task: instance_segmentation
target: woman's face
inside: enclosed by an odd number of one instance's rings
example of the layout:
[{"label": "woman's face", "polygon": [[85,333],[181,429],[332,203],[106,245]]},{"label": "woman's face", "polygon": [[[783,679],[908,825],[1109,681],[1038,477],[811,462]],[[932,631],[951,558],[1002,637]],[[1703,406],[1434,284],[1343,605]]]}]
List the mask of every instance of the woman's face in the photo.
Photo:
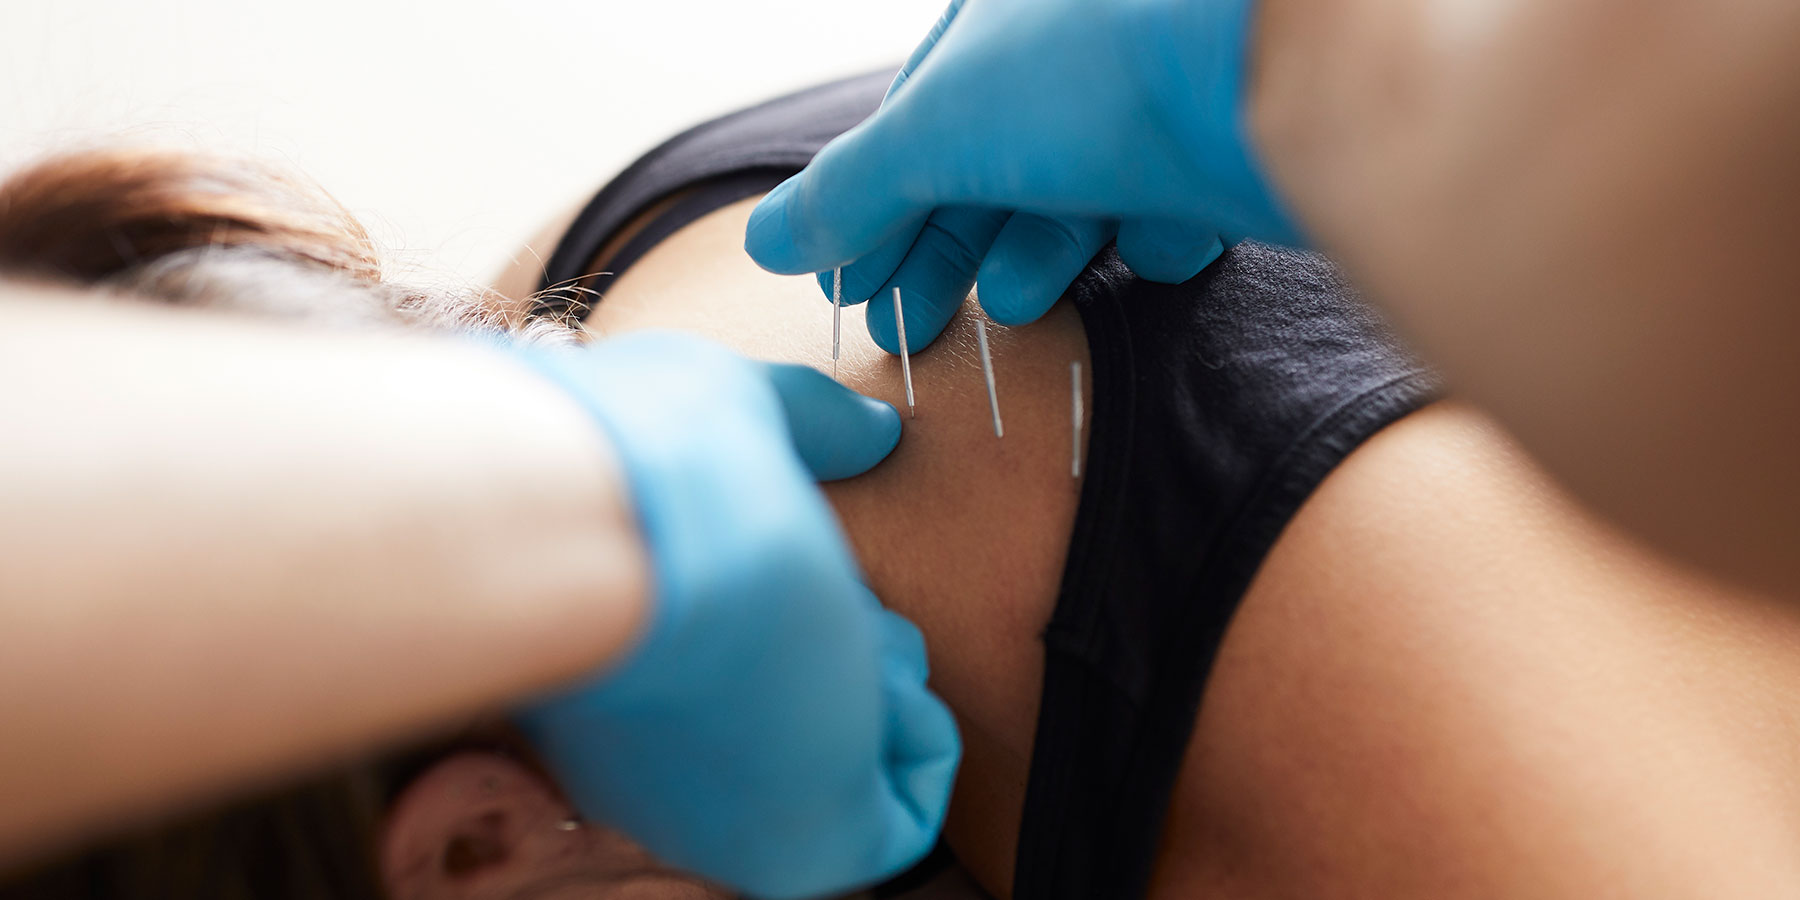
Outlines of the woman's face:
[{"label": "woman's face", "polygon": [[617,831],[576,821],[569,805],[540,774],[510,757],[487,751],[462,751],[439,761],[410,784],[396,801],[383,825],[380,854],[383,881],[392,900],[439,900],[443,898],[530,900],[601,898],[608,900],[721,900],[729,895],[692,877],[659,864],[647,852]]}]

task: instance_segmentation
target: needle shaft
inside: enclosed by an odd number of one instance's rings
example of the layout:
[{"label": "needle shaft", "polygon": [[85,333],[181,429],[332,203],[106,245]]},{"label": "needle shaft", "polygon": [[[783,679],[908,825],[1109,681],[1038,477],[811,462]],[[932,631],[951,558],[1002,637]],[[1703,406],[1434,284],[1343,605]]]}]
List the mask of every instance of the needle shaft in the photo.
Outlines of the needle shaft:
[{"label": "needle shaft", "polygon": [[1081,477],[1082,457],[1082,433],[1084,421],[1084,409],[1080,361],[1071,362],[1072,414],[1072,477],[1077,479]]},{"label": "needle shaft", "polygon": [[991,411],[993,428],[997,439],[1004,436],[1003,426],[997,399],[996,379],[991,356],[985,318],[977,318],[979,352]]},{"label": "needle shaft", "polygon": [[895,320],[900,348],[900,354],[906,398],[911,418],[916,418],[916,407],[912,377],[910,371],[910,354],[907,341],[903,311],[901,290],[897,285],[893,290]]},{"label": "needle shaft", "polygon": [[841,343],[842,282],[841,273],[841,268],[835,268],[833,274],[832,367],[832,376],[834,380],[838,380],[838,365],[840,357]]}]

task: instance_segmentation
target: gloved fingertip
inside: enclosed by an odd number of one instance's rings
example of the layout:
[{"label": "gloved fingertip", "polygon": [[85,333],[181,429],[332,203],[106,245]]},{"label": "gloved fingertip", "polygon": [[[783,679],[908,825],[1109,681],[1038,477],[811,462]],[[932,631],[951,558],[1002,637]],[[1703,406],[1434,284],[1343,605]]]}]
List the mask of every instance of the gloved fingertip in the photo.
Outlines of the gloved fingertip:
[{"label": "gloved fingertip", "polygon": [[1031,323],[1042,316],[1055,299],[1054,293],[1046,303],[1041,295],[1045,293],[1034,283],[1035,279],[1024,279],[1008,259],[990,258],[980,273],[977,294],[983,310],[991,321],[1004,326],[1015,327]]},{"label": "gloved fingertip", "polygon": [[773,273],[795,275],[812,273],[818,267],[808,265],[798,243],[805,237],[795,231],[797,223],[791,221],[791,203],[799,188],[800,180],[806,176],[804,172],[788,179],[767,194],[751,212],[746,229],[744,249],[759,266]]},{"label": "gloved fingertip", "polygon": [[[891,355],[899,356],[900,346],[896,325],[893,316],[893,307],[891,299],[884,303],[878,297],[871,300],[865,322],[868,334],[872,342],[883,351]],[[909,349],[916,350],[917,340],[909,329]]]},{"label": "gloved fingertip", "polygon": [[856,401],[864,407],[863,415],[870,432],[868,452],[872,459],[854,474],[859,474],[882,461],[896,448],[903,433],[903,418],[894,406],[885,401],[857,394]]},{"label": "gloved fingertip", "polygon": [[[963,285],[953,292],[954,300],[945,301],[919,290],[903,287],[900,307],[904,318],[906,352],[915,356],[937,340],[961,306],[968,287]],[[872,341],[886,352],[898,356],[902,351],[893,295],[893,284],[885,286],[870,299],[866,319],[867,328]]]},{"label": "gloved fingertip", "polygon": [[847,307],[859,305],[873,298],[891,277],[900,256],[904,254],[905,247],[888,244],[840,269],[829,270],[819,273],[817,277],[828,302],[834,293],[834,280],[838,281],[843,305]]},{"label": "gloved fingertip", "polygon": [[1192,261],[1159,254],[1131,253],[1125,245],[1120,246],[1121,261],[1138,277],[1148,281],[1166,284],[1181,284],[1196,275],[1205,266]]},{"label": "gloved fingertip", "polygon": [[1215,239],[1210,247],[1200,260],[1200,263],[1194,274],[1199,273],[1222,257],[1228,246],[1223,236]]},{"label": "gloved fingertip", "polygon": [[1117,239],[1117,251],[1122,262],[1141,278],[1159,283],[1178,284],[1193,278],[1222,255],[1224,246],[1218,234],[1194,223],[1153,220],[1139,220],[1123,223]]},{"label": "gloved fingertip", "polygon": [[989,318],[1002,325],[1017,326],[1035,321],[1052,308],[1116,231],[1116,226],[1109,220],[1079,217],[1057,218],[1021,213],[1014,215],[995,240],[977,275],[978,297]]},{"label": "gloved fingertip", "polygon": [[903,428],[901,416],[890,404],[855,392],[814,369],[801,366],[769,364],[769,378],[779,394],[796,452],[816,479],[827,481],[859,476],[884,460],[897,445]]},{"label": "gloved fingertip", "polygon": [[834,481],[862,475],[884,461],[898,445],[903,429],[902,417],[893,406],[884,401],[864,396],[843,388],[849,396],[841,413],[830,427],[833,433],[828,437],[814,436],[807,447],[801,447],[801,457],[819,481]]},{"label": "gloved fingertip", "polygon": [[[843,302],[848,307],[872,300],[880,291],[881,287],[889,281],[910,243],[910,238],[905,243],[891,242],[846,266],[841,269]],[[830,278],[831,272],[823,273],[822,278]]]},{"label": "gloved fingertip", "polygon": [[1210,243],[1205,245],[1185,258],[1171,260],[1166,270],[1153,275],[1147,274],[1143,276],[1150,280],[1173,284],[1179,284],[1194,278],[1220,258],[1225,248],[1222,238],[1214,238]]},{"label": "gloved fingertip", "polygon": [[[870,338],[880,349],[893,356],[901,353],[892,288],[887,287],[877,291],[869,300],[865,316],[865,325]],[[903,292],[902,307],[906,314],[908,351],[916,353],[923,343],[919,330],[919,318],[914,308],[921,300],[915,292]]]}]

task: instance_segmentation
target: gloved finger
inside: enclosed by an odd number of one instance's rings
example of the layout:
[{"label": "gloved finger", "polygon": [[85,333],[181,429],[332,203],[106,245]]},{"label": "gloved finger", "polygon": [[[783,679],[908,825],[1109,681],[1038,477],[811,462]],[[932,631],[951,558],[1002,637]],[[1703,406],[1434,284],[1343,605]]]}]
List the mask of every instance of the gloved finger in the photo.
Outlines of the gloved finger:
[{"label": "gloved finger", "polygon": [[962,749],[953,715],[926,686],[925,642],[915,626],[890,610],[878,610],[883,660],[883,698],[886,705],[887,740],[884,769],[895,807],[885,859],[903,866],[932,849],[945,818]]},{"label": "gloved finger", "polygon": [[947,167],[936,162],[931,129],[921,128],[911,133],[884,110],[832,141],[817,154],[806,169],[777,186],[752,210],[746,230],[745,250],[761,267],[779,274],[809,274],[847,265],[917,226],[938,204],[928,199],[937,193],[931,181]]},{"label": "gloved finger", "polygon": [[1116,231],[1116,224],[1109,220],[1079,217],[1052,218],[1026,213],[1014,214],[995,238],[978,272],[978,297],[984,311],[994,322],[1004,325],[1021,325],[1038,319],[1056,302]]},{"label": "gloved finger", "polygon": [[869,254],[838,270],[819,272],[817,278],[828,301],[832,295],[834,275],[841,271],[841,292],[844,305],[855,305],[873,298],[891,278],[918,238],[925,220],[921,220],[895,238],[884,243]]},{"label": "gloved finger", "polygon": [[1147,280],[1173,284],[1184,282],[1196,275],[1223,254],[1224,246],[1216,229],[1198,222],[1168,219],[1130,219],[1121,223],[1116,244],[1120,258],[1134,273]]},{"label": "gloved finger", "polygon": [[827,481],[861,475],[882,461],[897,445],[902,429],[901,417],[891,405],[855,392],[815,369],[798,365],[763,364],[781,403],[795,450],[816,479]]},{"label": "gloved finger", "polygon": [[892,276],[873,294],[865,317],[869,334],[876,344],[891,354],[901,352],[893,306],[893,288],[901,288],[909,352],[916,352],[935,340],[968,296],[982,260],[1010,215],[1005,211],[970,207],[947,207],[934,211]]},{"label": "gloved finger", "polygon": [[896,94],[930,53],[961,10],[966,0],[952,0],[947,9],[940,17],[926,37],[914,50],[895,77],[884,96],[884,103]]}]

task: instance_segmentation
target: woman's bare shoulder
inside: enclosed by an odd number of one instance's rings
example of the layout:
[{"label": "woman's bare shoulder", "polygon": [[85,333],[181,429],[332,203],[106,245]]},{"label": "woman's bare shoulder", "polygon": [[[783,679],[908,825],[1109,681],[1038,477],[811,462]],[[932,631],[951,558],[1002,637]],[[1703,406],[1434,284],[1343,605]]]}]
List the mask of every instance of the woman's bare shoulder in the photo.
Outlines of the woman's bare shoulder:
[{"label": "woman's bare shoulder", "polygon": [[1224,643],[1186,761],[1167,845],[1188,848],[1186,861],[1165,860],[1163,896],[1195,896],[1201,887],[1235,896],[1765,896],[1775,883],[1800,884],[1792,843],[1796,792],[1767,786],[1794,783],[1796,732],[1786,700],[1800,683],[1800,625],[1792,611],[1699,581],[1667,565],[1585,514],[1480,415],[1450,403],[1402,419],[1351,456],[1310,499],[1269,556]]},{"label": "woman's bare shoulder", "polygon": [[[967,747],[949,834],[964,862],[990,886],[1008,874],[1036,715],[1043,652],[1038,637],[1053,608],[1078,505],[1080,482],[1071,477],[1070,362],[1089,363],[1079,317],[1066,305],[1024,329],[989,328],[1005,437],[995,436],[975,338],[972,302],[937,341],[911,358],[917,409],[893,455],[871,473],[826,487],[872,588],[884,603],[914,621],[927,637],[934,687],[957,712]],[[831,309],[813,279],[773,276],[757,268],[740,249],[751,200],[698,219],[665,240],[613,282],[589,323],[597,337],[640,328],[673,328],[708,336],[753,357],[831,370]],[[867,336],[862,306],[844,309],[838,377],[847,385],[906,410],[900,361],[877,348]]]},{"label": "woman's bare shoulder", "polygon": [[[872,474],[827,487],[874,586],[887,599],[918,595],[974,596],[1004,591],[1053,597],[1076,507],[1078,485],[1070,476],[1069,362],[1087,360],[1078,318],[1067,309],[1024,329],[989,328],[1006,437],[995,436],[975,344],[972,302],[938,341],[913,355],[911,362],[917,404],[896,453]],[[748,200],[711,213],[670,236],[616,279],[589,322],[598,336],[642,328],[674,328],[708,336],[753,357],[804,364],[833,372],[831,308],[812,279],[775,276],[758,269],[741,250],[743,227],[752,203]],[[841,358],[834,369],[843,383],[906,410],[900,363],[868,339],[861,305],[844,309]]]}]

